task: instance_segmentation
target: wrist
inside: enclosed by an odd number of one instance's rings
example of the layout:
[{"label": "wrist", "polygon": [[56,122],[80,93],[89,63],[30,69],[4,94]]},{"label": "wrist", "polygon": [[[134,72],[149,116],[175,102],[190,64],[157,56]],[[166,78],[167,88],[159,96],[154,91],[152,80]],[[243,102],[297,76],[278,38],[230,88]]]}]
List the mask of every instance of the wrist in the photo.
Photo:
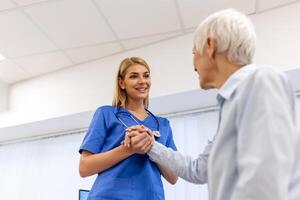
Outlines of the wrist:
[{"label": "wrist", "polygon": [[132,148],[128,147],[123,146],[125,145],[120,145],[120,147],[125,154],[129,156],[134,155],[132,154],[136,154],[135,153]]}]

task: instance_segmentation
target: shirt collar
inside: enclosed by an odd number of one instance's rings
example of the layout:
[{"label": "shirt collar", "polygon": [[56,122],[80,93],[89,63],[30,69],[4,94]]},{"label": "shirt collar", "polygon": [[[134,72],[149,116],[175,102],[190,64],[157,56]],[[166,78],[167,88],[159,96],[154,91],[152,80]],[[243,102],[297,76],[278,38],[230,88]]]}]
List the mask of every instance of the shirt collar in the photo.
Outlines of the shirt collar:
[{"label": "shirt collar", "polygon": [[242,67],[231,75],[225,82],[219,90],[217,95],[217,99],[220,105],[222,105],[224,101],[229,99],[237,88],[242,82],[244,80],[256,70],[258,68],[255,66],[256,65],[250,64]]},{"label": "shirt collar", "polygon": [[128,115],[129,114],[128,110],[123,108],[119,106],[115,106],[114,108],[114,112],[116,115],[121,114],[127,114]]}]

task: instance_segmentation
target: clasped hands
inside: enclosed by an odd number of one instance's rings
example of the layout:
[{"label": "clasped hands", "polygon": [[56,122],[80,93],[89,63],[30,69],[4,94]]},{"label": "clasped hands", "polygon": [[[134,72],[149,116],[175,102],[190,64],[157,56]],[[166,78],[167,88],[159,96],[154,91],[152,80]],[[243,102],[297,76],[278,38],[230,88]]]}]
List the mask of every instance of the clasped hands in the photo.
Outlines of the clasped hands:
[{"label": "clasped hands", "polygon": [[123,140],[121,144],[133,153],[145,154],[146,153],[150,150],[155,140],[154,135],[151,130],[146,127],[142,125],[135,125],[137,126],[132,126],[126,129],[124,142]]}]

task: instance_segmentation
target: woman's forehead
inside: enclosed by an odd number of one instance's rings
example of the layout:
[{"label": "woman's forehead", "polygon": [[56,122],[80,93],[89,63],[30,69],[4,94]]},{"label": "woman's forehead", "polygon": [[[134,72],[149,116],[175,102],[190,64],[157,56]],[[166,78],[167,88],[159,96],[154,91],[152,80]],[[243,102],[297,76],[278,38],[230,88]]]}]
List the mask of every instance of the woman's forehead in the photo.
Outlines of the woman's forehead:
[{"label": "woman's forehead", "polygon": [[149,71],[146,66],[139,64],[136,64],[132,65],[126,70],[128,74],[129,73],[145,73],[149,72]]}]

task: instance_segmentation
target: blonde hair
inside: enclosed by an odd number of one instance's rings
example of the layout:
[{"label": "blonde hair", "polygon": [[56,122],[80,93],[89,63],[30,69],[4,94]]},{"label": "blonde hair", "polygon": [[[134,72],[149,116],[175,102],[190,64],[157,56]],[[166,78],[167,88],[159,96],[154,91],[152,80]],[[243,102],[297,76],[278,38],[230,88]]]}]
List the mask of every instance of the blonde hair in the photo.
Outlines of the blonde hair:
[{"label": "blonde hair", "polygon": [[[145,66],[149,72],[150,74],[150,68],[144,59],[143,59],[139,57],[129,57],[131,58],[126,58],[120,63],[118,71],[116,77],[115,82],[115,86],[114,95],[112,103],[113,106],[120,106],[125,107],[125,103],[127,102],[127,95],[126,90],[122,89],[119,84],[119,79],[120,79],[124,80],[127,70],[130,66],[138,64],[141,65]],[[145,108],[148,108],[149,102],[149,97],[148,95],[146,99],[144,99],[144,104]]]}]

